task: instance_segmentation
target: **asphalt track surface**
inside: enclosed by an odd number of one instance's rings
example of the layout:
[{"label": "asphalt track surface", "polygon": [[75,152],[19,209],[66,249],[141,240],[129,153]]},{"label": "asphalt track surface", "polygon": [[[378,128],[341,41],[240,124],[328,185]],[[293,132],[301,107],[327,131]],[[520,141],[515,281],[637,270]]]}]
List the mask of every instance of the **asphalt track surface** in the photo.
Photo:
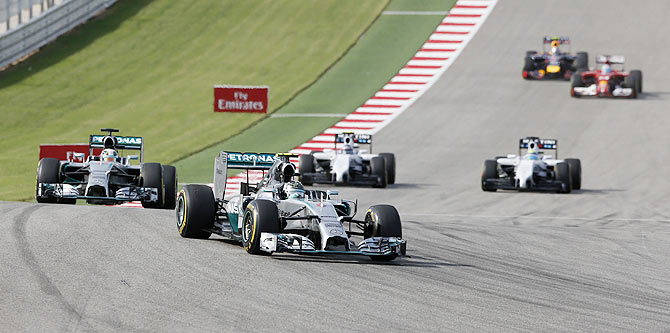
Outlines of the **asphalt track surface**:
[{"label": "asphalt track surface", "polygon": [[[670,155],[666,146],[670,139],[670,67],[664,65],[670,52],[670,27],[667,23],[670,1],[500,1],[486,23],[446,74],[421,99],[375,137],[375,151],[395,151],[398,161],[398,184],[384,190],[341,188],[342,198],[359,198],[362,207],[375,203],[394,203],[402,214],[409,257],[386,264],[373,264],[367,258],[282,256],[260,257],[247,255],[241,247],[215,238],[203,241],[181,239],[176,232],[174,212],[83,206],[64,206],[0,202],[3,232],[0,239],[1,330],[152,330],[169,331],[222,330],[241,331],[312,330],[316,331],[389,329],[395,331],[661,331],[670,329],[670,210],[666,201],[670,194]],[[590,100],[569,98],[568,83],[522,81],[520,73],[524,51],[539,47],[542,35],[558,33],[573,37],[573,51],[606,52],[626,55],[630,67],[643,69],[645,94],[638,100]],[[481,191],[478,184],[483,159],[514,151],[519,138],[528,134],[559,139],[559,157],[581,157],[583,165],[583,189],[568,195]]]}]

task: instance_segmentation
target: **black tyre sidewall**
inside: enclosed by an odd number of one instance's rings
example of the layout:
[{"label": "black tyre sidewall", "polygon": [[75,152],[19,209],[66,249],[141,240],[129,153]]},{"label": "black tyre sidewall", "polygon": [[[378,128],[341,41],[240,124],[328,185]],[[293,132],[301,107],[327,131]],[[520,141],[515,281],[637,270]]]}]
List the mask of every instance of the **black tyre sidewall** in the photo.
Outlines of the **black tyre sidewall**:
[{"label": "black tyre sidewall", "polygon": [[[260,240],[262,232],[276,233],[280,232],[280,227],[278,209],[274,202],[267,200],[252,200],[247,206],[245,210],[242,227],[242,236],[243,246],[246,251],[251,254],[262,255],[268,255],[269,253],[265,252],[260,249]],[[246,233],[247,223],[251,223],[251,234],[247,238]]]},{"label": "black tyre sidewall", "polygon": [[395,182],[396,166],[395,157],[393,153],[380,153],[379,155],[383,157],[385,161],[387,177],[387,183],[390,184],[394,184]]},{"label": "black tyre sidewall", "polygon": [[314,173],[315,171],[314,160],[314,156],[310,154],[304,154],[299,157],[299,166],[300,180],[303,184],[308,186],[313,184],[311,176],[303,176],[302,173]]},{"label": "black tyre sidewall", "polygon": [[386,170],[385,162],[384,158],[380,156],[376,156],[371,158],[370,163],[371,175],[377,176],[382,181],[373,186],[383,188],[387,186],[388,180],[388,176]]},{"label": "black tyre sidewall", "polygon": [[40,183],[60,183],[60,160],[53,158],[43,158],[38,162],[38,166],[36,176],[36,201],[40,203],[57,203],[59,199],[55,198],[39,198],[37,195],[38,188]]},{"label": "black tyre sidewall", "polygon": [[158,202],[142,202],[142,206],[145,208],[156,208],[161,209],[164,205],[164,188],[162,172],[162,166],[158,163],[143,163],[141,166],[141,187],[156,188],[158,189]]},{"label": "black tyre sidewall", "polygon": [[[216,210],[216,204],[212,189],[205,185],[185,185],[179,192],[176,199],[176,206],[177,230],[182,237],[189,238],[207,239],[212,233],[204,230],[212,227],[214,222]],[[184,209],[182,218],[180,219],[180,208]]]},{"label": "black tyre sidewall", "polygon": [[164,187],[164,204],[162,208],[167,209],[175,209],[176,204],[177,184],[178,179],[177,178],[176,167],[168,165],[162,165],[162,175]]},{"label": "black tyre sidewall", "polygon": [[578,190],[581,189],[581,163],[579,159],[565,159],[565,161],[569,164],[570,168],[570,173],[572,189]]},{"label": "black tyre sidewall", "polygon": [[402,238],[402,224],[398,213],[395,207],[391,205],[380,204],[378,205],[371,206],[366,213],[365,220],[367,222],[364,233],[364,238],[377,237],[393,237]]},{"label": "black tyre sidewall", "polygon": [[488,179],[495,179],[499,178],[497,168],[497,161],[493,160],[485,160],[483,164],[482,170],[481,181],[482,190],[487,191],[496,191],[495,187],[484,187],[484,181]]},{"label": "black tyre sidewall", "polygon": [[564,162],[560,162],[555,165],[556,180],[564,183],[568,185],[566,190],[562,190],[559,192],[566,193],[570,193],[572,188],[571,182],[570,171],[570,167],[568,163]]}]

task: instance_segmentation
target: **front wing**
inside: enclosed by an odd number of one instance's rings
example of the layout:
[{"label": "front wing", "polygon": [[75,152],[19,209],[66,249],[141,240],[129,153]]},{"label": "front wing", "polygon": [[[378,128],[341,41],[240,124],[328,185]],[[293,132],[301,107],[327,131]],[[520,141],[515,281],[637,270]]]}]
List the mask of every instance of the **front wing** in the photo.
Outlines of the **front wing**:
[{"label": "front wing", "polygon": [[535,186],[528,188],[521,188],[514,183],[513,179],[505,178],[490,178],[483,181],[484,187],[491,188],[506,190],[533,191],[549,191],[553,192],[558,191],[564,191],[567,185],[560,181],[547,179],[536,182]]},{"label": "front wing", "polygon": [[114,201],[120,202],[133,201],[154,202],[158,202],[158,188],[138,187],[124,187],[116,191],[115,197],[93,196],[80,195],[79,190],[74,186],[69,184],[55,183],[38,183],[36,196],[40,198],[52,198],[75,199],[88,199]]},{"label": "front wing", "polygon": [[397,256],[406,254],[406,241],[395,237],[374,237],[365,239],[358,244],[358,250],[343,251],[323,250],[317,250],[314,244],[309,238],[295,234],[289,234],[269,233],[261,232],[260,247],[261,250],[269,253],[280,252],[284,252],[304,254],[344,254],[374,256]]},{"label": "front wing", "polygon": [[[377,176],[362,174],[364,175],[358,175],[354,177],[349,178],[345,184],[353,185],[368,186],[373,186],[379,184],[380,182]],[[305,173],[300,176],[305,178],[304,179],[313,182],[311,183],[326,184],[339,184],[338,182],[334,181],[329,173],[323,173]]]}]

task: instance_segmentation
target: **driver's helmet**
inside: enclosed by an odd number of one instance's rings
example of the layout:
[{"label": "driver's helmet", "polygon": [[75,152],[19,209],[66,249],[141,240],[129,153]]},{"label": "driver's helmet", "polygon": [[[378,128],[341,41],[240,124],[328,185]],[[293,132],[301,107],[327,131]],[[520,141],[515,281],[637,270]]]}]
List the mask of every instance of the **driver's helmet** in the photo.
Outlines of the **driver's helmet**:
[{"label": "driver's helmet", "polygon": [[296,181],[292,181],[285,183],[283,186],[283,191],[287,194],[287,198],[296,199],[304,199],[305,197],[305,190],[303,186],[300,182]]},{"label": "driver's helmet", "polygon": [[539,152],[537,148],[537,144],[533,142],[531,142],[530,144],[529,142],[527,153],[526,155],[527,159],[532,160],[536,160],[540,159],[539,156]]},{"label": "driver's helmet", "polygon": [[347,154],[354,154],[354,149],[353,145],[349,144],[345,144],[343,148],[344,153]]},{"label": "driver's helmet", "polygon": [[550,54],[558,54],[560,53],[559,46],[559,42],[556,40],[555,40],[551,42],[551,49]]},{"label": "driver's helmet", "polygon": [[103,150],[100,156],[101,156],[101,161],[108,162],[116,162],[118,158],[118,153],[116,150],[107,148]]},{"label": "driver's helmet", "polygon": [[611,66],[608,64],[604,64],[601,68],[601,73],[604,74],[608,74],[612,72]]}]

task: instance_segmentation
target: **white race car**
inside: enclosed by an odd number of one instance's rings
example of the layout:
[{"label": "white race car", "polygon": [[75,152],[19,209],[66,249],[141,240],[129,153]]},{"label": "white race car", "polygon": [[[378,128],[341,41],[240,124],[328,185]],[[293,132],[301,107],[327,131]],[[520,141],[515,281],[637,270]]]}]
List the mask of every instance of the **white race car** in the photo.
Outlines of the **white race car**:
[{"label": "white race car", "polygon": [[[358,185],[380,187],[395,183],[395,154],[389,153],[371,154],[372,136],[367,134],[356,134],[348,132],[335,135],[334,149],[301,155],[299,161],[300,181],[307,186],[316,183]],[[361,144],[370,145],[370,151],[357,148]],[[337,144],[341,144],[342,148],[337,150]]]},{"label": "white race car", "polygon": [[[543,150],[555,150],[557,155],[557,140],[551,139],[541,139],[537,137],[527,137],[520,140],[518,155],[511,154],[503,157],[498,157],[494,160],[485,160],[481,180],[482,191],[496,191],[497,189],[520,190],[555,191],[561,193],[569,193],[574,189],[581,189],[581,163],[579,159],[568,159],[560,160],[551,155],[545,155]],[[522,154],[523,149],[526,153]]]}]

